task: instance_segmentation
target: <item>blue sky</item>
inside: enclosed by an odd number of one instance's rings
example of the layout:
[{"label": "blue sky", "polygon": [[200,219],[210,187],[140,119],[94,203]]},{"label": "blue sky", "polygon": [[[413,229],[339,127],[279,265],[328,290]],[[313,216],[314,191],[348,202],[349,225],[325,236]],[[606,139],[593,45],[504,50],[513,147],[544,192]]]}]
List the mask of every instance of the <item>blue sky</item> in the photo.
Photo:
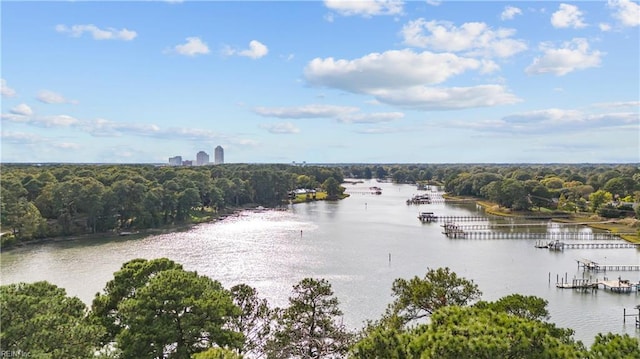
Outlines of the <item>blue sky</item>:
[{"label": "blue sky", "polygon": [[538,1],[324,1],[232,1],[54,2],[1,1],[2,162],[64,162],[165,163],[172,155],[194,160],[198,151],[205,150],[213,159],[213,149],[220,144],[225,150],[225,162],[272,163],[523,163],[640,162],[640,6],[633,0],[569,2]]}]

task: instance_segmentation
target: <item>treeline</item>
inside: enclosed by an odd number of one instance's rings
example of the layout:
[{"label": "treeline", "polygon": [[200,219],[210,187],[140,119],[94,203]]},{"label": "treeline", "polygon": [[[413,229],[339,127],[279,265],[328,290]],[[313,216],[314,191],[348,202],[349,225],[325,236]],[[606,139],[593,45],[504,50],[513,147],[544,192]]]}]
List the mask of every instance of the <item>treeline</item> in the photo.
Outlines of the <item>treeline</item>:
[{"label": "treeline", "polygon": [[249,205],[273,207],[286,203],[290,191],[299,188],[317,188],[322,186],[335,197],[339,192],[343,176],[340,168],[278,165],[250,165],[246,164],[194,167],[161,167],[149,165],[11,165],[3,164],[0,173],[0,194],[2,235],[2,246],[6,247],[17,241],[26,241],[39,238],[142,229],[189,222],[213,216],[220,212]]},{"label": "treeline", "polygon": [[408,165],[342,166],[345,177],[390,179],[397,183],[430,183],[443,185],[446,192],[456,196],[470,196],[490,201],[509,209],[520,211],[540,210],[542,208],[567,212],[589,212],[608,218],[633,217],[640,219],[640,206],[636,206],[635,212],[632,204],[640,202],[640,166],[636,164],[539,164],[440,164]]},{"label": "treeline", "polygon": [[287,203],[290,191],[300,188],[314,189],[321,186],[333,200],[344,190],[340,185],[345,178],[377,179],[399,183],[426,183],[442,185],[448,193],[458,196],[471,196],[492,202],[510,210],[522,211],[545,210],[569,212],[586,212],[609,218],[632,217],[640,218],[640,206],[632,204],[640,202],[640,168],[637,164],[556,165],[476,164],[407,164],[299,166],[279,164],[231,164],[197,167],[173,167],[145,165],[2,165],[0,169],[0,216],[2,228],[2,248],[20,242],[41,238],[144,229],[207,220],[222,212],[249,205],[273,207]]},{"label": "treeline", "polygon": [[165,258],[151,260],[137,259],[125,263],[87,308],[78,298],[67,296],[65,290],[47,282],[21,283],[0,286],[1,349],[4,356],[60,359],[75,358],[117,358],[234,359],[249,358],[298,359],[327,358],[380,359],[540,358],[640,358],[640,341],[628,335],[598,334],[589,348],[574,339],[572,330],[558,327],[548,321],[547,301],[539,297],[514,294],[489,302],[480,300],[482,293],[474,282],[458,276],[447,268],[429,269],[424,277],[394,280],[392,287],[392,301],[379,319],[370,321],[359,331],[348,330],[342,323],[342,312],[329,282],[323,279],[306,278],[294,285],[286,308],[273,307],[252,287],[241,283],[226,290],[218,281],[184,269],[181,265]]}]

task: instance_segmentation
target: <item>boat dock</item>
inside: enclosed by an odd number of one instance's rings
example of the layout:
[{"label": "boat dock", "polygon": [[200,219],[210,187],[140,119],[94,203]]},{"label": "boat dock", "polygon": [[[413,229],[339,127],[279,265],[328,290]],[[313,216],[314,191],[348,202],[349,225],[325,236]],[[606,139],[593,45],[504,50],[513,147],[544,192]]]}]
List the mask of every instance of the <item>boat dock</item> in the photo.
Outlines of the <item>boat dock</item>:
[{"label": "boat dock", "polygon": [[578,267],[586,271],[640,271],[640,264],[602,264],[586,259],[577,259]]},{"label": "boat dock", "polygon": [[558,240],[548,242],[540,241],[536,243],[535,248],[547,248],[551,250],[578,249],[610,249],[633,248],[640,248],[640,245],[626,242],[617,242],[613,243],[609,242],[583,243],[570,243],[562,242]]},{"label": "boat dock", "polygon": [[574,279],[570,282],[564,282],[556,283],[556,287],[560,289],[568,289],[591,290],[604,289],[616,293],[629,293],[640,290],[640,283],[633,283],[628,280],[619,279],[617,280],[600,280],[592,281],[588,279]]},{"label": "boat dock", "polygon": [[[488,221],[490,218],[486,216],[451,216],[453,215],[441,216],[436,215],[431,212],[421,212],[424,213],[431,213],[433,214],[429,218],[431,222],[443,222],[466,221]],[[419,214],[417,218],[423,221],[423,216],[422,218]]]},{"label": "boat dock", "polygon": [[416,195],[411,198],[406,200],[406,204],[408,205],[417,204],[429,204],[433,201],[432,200],[431,196],[428,194],[424,194],[420,195]]},{"label": "boat dock", "polygon": [[638,312],[637,314],[631,313],[632,314],[627,314],[627,311],[625,307],[623,310],[623,323],[626,322],[626,317],[631,316],[629,317],[634,317],[635,321],[635,324],[636,328],[640,329],[640,304],[635,306],[635,310],[639,311]]},{"label": "boat dock", "polygon": [[[457,223],[446,223],[442,226],[445,228],[444,234],[451,238],[478,239],[530,239],[545,240],[549,241],[558,240],[619,240],[620,238],[617,234],[607,233],[573,232],[508,232],[486,231],[465,231]],[[454,233],[456,236],[450,236],[449,233]]]}]

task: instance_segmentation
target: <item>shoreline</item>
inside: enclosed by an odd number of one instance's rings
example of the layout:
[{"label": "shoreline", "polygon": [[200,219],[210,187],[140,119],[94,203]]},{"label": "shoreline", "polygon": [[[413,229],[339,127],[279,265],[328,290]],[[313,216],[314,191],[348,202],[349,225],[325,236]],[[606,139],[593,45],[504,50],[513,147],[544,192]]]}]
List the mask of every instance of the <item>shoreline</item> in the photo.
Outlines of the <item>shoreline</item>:
[{"label": "shoreline", "polygon": [[[551,221],[570,224],[583,225],[593,229],[605,230],[610,233],[618,235],[621,239],[633,244],[640,244],[640,235],[637,234],[638,228],[622,223],[624,219],[603,219],[599,217],[597,219],[593,219],[587,216],[577,216],[574,214],[570,214],[567,218],[555,216],[551,212],[549,215]],[[508,217],[512,218],[523,217],[523,214],[513,213],[506,213],[490,209],[493,207],[498,205],[497,204],[476,199],[475,203],[483,208],[487,214],[504,217]],[[635,229],[637,233],[629,232],[621,232],[620,230],[626,227],[630,230]]]},{"label": "shoreline", "polygon": [[[156,228],[136,229],[129,231],[94,233],[83,234],[67,236],[60,236],[36,239],[23,242],[18,242],[8,247],[0,247],[0,253],[7,252],[36,245],[45,245],[51,243],[55,243],[77,241],[82,241],[89,244],[93,240],[105,240],[109,241],[118,240],[135,240],[145,238],[150,236],[187,231],[198,225],[206,223],[214,223],[223,220],[228,217],[237,215],[243,211],[255,209],[259,207],[251,206],[234,208],[226,211],[222,211],[209,219],[188,223],[174,224]],[[275,210],[271,208],[264,208],[264,210]]]},{"label": "shoreline", "polygon": [[[209,219],[195,222],[171,225],[158,228],[149,228],[131,231],[131,232],[124,231],[117,233],[105,233],[85,234],[70,236],[62,236],[40,239],[17,243],[8,247],[0,247],[0,253],[25,248],[30,246],[51,243],[68,242],[66,241],[114,240],[119,239],[124,240],[139,239],[154,235],[173,233],[186,231],[200,224],[207,223],[214,223],[223,220],[227,217],[237,215],[243,211],[250,210],[282,210],[279,208],[266,208],[251,205],[232,209],[228,211],[221,212]],[[549,214],[550,220],[561,223],[569,223],[579,225],[584,225],[594,229],[604,230],[615,234],[624,225],[619,224],[620,220],[588,220],[588,217],[583,217],[577,218],[572,215],[568,218],[553,217],[553,214]],[[513,218],[522,217],[522,214],[502,212],[490,209],[497,204],[477,199],[473,199],[477,205],[481,206],[487,214],[503,217],[509,217]],[[619,238],[633,244],[640,244],[640,235],[629,233],[620,233]],[[319,200],[325,200],[325,198],[300,201],[290,201],[289,205]],[[459,198],[452,196],[446,196],[446,198]],[[575,219],[581,220],[576,223]]]}]

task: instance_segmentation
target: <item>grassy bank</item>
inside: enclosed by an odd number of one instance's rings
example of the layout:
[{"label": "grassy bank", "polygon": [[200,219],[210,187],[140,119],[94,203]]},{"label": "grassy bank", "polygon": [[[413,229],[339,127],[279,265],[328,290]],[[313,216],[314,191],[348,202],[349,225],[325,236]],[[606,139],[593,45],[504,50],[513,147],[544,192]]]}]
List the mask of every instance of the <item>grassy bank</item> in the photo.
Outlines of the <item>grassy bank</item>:
[{"label": "grassy bank", "polygon": [[621,238],[629,242],[640,244],[640,238],[639,234],[640,228],[640,221],[632,218],[616,219],[608,219],[599,217],[591,213],[571,213],[569,218],[559,216],[555,218],[553,217],[554,211],[543,208],[539,211],[515,212],[505,208],[501,207],[495,203],[478,200],[475,202],[484,208],[485,213],[496,216],[511,217],[515,218],[530,215],[549,215],[553,221],[561,223],[568,223],[585,225],[591,228],[607,231],[614,234],[618,234]]},{"label": "grassy bank", "polygon": [[[314,201],[324,200],[328,200],[328,197],[326,192],[322,191],[319,191],[314,194],[298,194],[295,198],[291,199],[291,204],[296,204]],[[349,197],[349,195],[347,194],[341,194],[343,195],[339,196],[338,200],[343,199]]]}]

